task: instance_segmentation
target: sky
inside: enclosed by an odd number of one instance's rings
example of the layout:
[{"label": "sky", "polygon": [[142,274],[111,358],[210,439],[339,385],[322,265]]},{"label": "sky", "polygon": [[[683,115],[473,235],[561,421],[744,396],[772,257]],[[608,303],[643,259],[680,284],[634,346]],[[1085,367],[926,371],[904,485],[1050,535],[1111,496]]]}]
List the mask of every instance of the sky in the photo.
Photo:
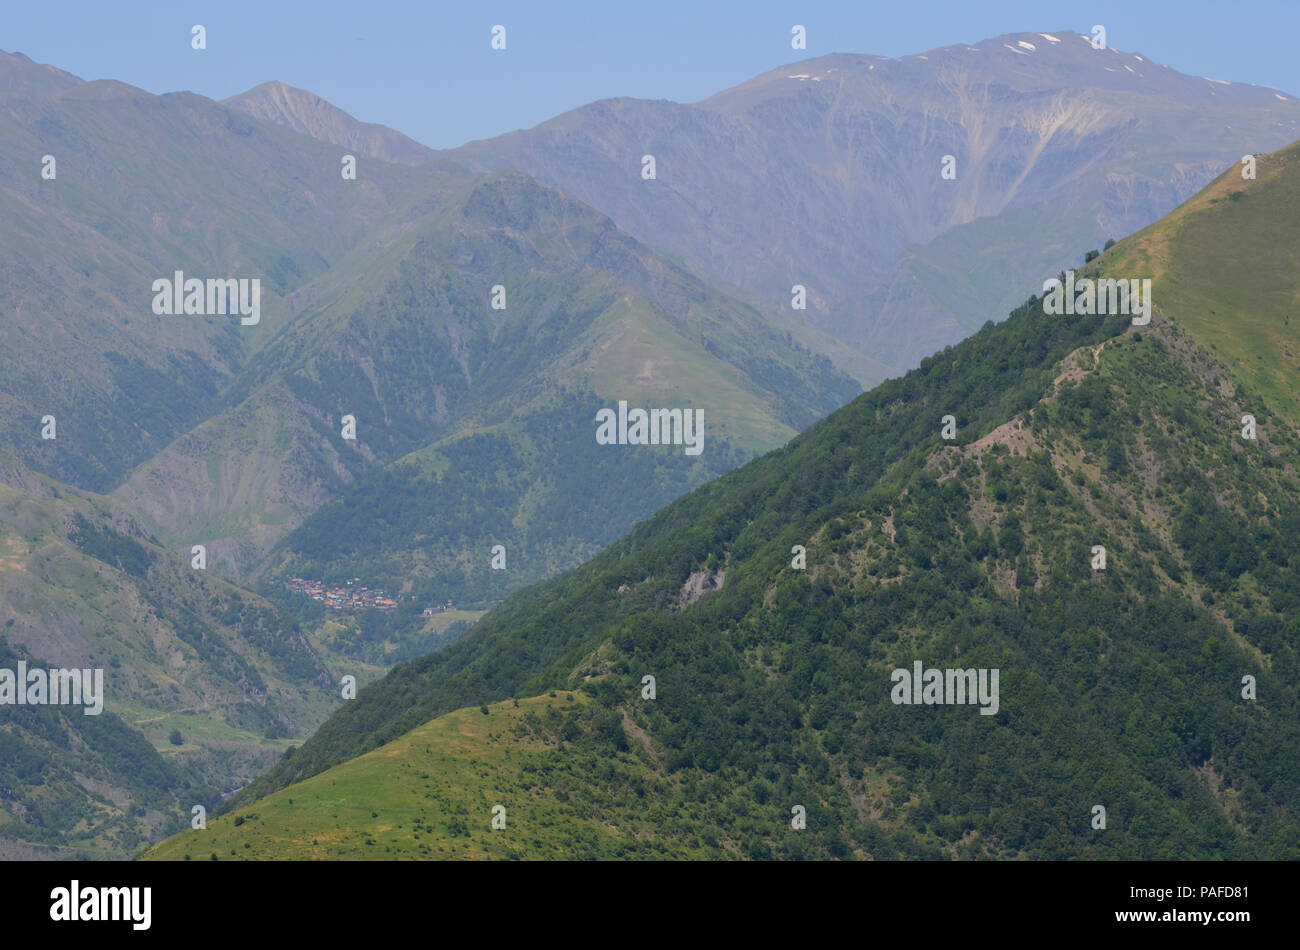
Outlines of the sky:
[{"label": "sky", "polygon": [[[433,148],[449,147],[533,125],[591,101],[616,96],[695,102],[775,67],[837,51],[902,56],[1012,32],[1090,32],[1094,24],[1105,25],[1108,45],[1194,75],[1270,86],[1300,97],[1300,58],[1295,52],[1300,0],[1253,0],[1240,4],[1194,0],[1092,0],[1088,3],[1045,0],[938,0],[825,2],[626,0],[491,2],[292,0],[68,0],[55,4],[6,0],[6,16],[0,23],[0,47],[89,79],[116,79],[155,93],[190,91],[220,100],[272,79],[310,90],[362,120],[386,124]],[[791,26],[806,27],[807,51],[791,49]],[[191,27],[206,27],[207,49],[191,49]],[[491,30],[505,26],[506,50],[491,49]]]}]

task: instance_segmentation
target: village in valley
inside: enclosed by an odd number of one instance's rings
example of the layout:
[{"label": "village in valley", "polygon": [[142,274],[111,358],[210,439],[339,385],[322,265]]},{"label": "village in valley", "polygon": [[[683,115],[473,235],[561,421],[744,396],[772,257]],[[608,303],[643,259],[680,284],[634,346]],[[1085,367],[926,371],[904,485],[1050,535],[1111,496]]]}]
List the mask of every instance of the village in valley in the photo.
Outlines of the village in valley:
[{"label": "village in valley", "polygon": [[[284,584],[288,590],[304,594],[329,608],[337,610],[350,610],[373,609],[383,611],[395,609],[402,600],[402,594],[391,598],[383,589],[361,586],[359,577],[354,578],[341,587],[327,587],[324,581],[310,580],[294,577]],[[453,602],[449,599],[441,603],[423,608],[422,616],[429,617],[451,610]]]}]

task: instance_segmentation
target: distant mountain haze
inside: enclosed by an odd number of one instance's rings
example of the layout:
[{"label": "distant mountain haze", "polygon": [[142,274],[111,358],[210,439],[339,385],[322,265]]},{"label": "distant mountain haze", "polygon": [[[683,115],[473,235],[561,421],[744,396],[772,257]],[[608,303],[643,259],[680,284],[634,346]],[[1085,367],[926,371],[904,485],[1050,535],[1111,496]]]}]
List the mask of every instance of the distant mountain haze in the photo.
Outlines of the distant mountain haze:
[{"label": "distant mountain haze", "polygon": [[[776,307],[790,308],[792,284],[808,287],[808,310],[794,315],[897,372],[1003,315],[1034,292],[1042,277],[1078,260],[1080,251],[1123,236],[1166,214],[1244,154],[1273,150],[1300,137],[1300,101],[1276,90],[1187,76],[1128,51],[1093,49],[1090,40],[1070,31],[1012,34],[898,58],[838,53],[784,66],[694,104],[619,98],[591,103],[528,130],[468,144],[450,153],[471,167],[520,169],[599,208],[632,235],[696,262]],[[640,162],[645,153],[656,156],[657,180],[640,180]],[[946,155],[955,159],[955,181],[940,177]],[[882,377],[857,371],[867,387]]]},{"label": "distant mountain haze", "polygon": [[272,80],[242,94],[222,100],[222,104],[239,109],[261,120],[283,125],[311,137],[347,148],[359,153],[399,164],[414,165],[426,161],[435,154],[432,150],[385,126],[361,122],[312,93]]},{"label": "distant mountain haze", "polygon": [[[536,126],[443,152],[473,169],[519,169],[592,205],[633,236],[682,257],[752,294],[756,306],[776,309],[800,339],[868,387],[1002,316],[1032,293],[1041,276],[1077,262],[1079,248],[1097,247],[1166,215],[1243,154],[1275,149],[1300,137],[1300,101],[1277,90],[1181,74],[1136,53],[1093,48],[1091,38],[1069,31],[1007,35],[898,58],[858,54],[834,54],[789,64],[693,104],[623,98],[596,101]],[[357,134],[333,123],[333,109],[308,93],[281,87],[293,114],[265,107],[258,114],[338,144],[353,142]],[[791,287],[805,286],[807,310],[791,309]],[[655,156],[656,180],[641,179],[642,156]],[[266,86],[226,101],[264,100]],[[942,178],[946,155],[954,178]]]}]

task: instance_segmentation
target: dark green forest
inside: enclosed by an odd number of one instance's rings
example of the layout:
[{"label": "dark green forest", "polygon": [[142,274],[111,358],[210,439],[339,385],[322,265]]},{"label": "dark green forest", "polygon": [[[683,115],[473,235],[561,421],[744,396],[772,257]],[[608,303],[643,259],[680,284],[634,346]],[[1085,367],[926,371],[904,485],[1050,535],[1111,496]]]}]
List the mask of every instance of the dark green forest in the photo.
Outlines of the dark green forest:
[{"label": "dark green forest", "polygon": [[[512,591],[582,562],[616,539],[626,526],[649,516],[696,484],[738,465],[744,456],[728,444],[706,440],[706,451],[698,457],[686,456],[680,446],[615,446],[595,443],[595,415],[604,404],[592,394],[564,391],[543,408],[520,417],[507,427],[462,436],[441,447],[432,463],[403,462],[366,475],[345,499],[322,507],[280,545],[294,556],[278,572],[342,583],[358,575],[371,585],[395,592],[410,580],[409,594],[422,604],[452,599],[459,606],[476,610],[491,606]],[[491,548],[498,543],[506,547],[506,570],[491,569]]]}]

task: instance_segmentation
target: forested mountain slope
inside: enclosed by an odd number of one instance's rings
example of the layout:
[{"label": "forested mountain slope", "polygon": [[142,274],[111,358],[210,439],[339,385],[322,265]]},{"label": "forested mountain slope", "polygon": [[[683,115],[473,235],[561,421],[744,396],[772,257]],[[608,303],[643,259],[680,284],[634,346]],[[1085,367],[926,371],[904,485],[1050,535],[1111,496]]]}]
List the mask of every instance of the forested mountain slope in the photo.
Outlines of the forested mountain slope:
[{"label": "forested mountain slope", "polygon": [[[1293,858],[1300,853],[1300,703],[1296,691],[1300,565],[1293,541],[1300,529],[1300,439],[1285,402],[1254,381],[1285,373],[1295,333],[1281,314],[1268,328],[1283,345],[1246,362],[1205,337],[1210,322],[1180,299],[1157,274],[1151,324],[1133,327],[1128,316],[1050,316],[1035,297],[1010,317],[860,397],[788,444],[677,501],[577,570],[514,595],[453,647],[397,668],[332,717],[308,743],[242,793],[204,841],[182,835],[159,846],[156,855],[342,856],[407,853],[642,855]],[[1261,174],[1235,201],[1211,202],[1170,239],[1169,258],[1189,270],[1214,268],[1214,252],[1195,235],[1226,220],[1276,235],[1253,272],[1295,292],[1296,220],[1279,197],[1295,187],[1296,147],[1259,159]],[[900,705],[893,672],[920,663],[925,668],[1000,671],[997,702]],[[338,784],[350,809],[398,787],[350,839],[331,837],[317,799]],[[1150,232],[1120,243],[1075,276],[1148,277],[1125,268]],[[438,780],[411,781],[405,771],[489,755],[492,761],[438,792]],[[491,830],[489,807],[500,802],[512,817],[505,833]],[[552,705],[539,693],[575,688],[583,700]],[[806,808],[807,829],[791,828],[793,806]],[[956,439],[942,438],[942,416],[956,417]],[[644,676],[655,676],[655,698],[644,696]]]}]

